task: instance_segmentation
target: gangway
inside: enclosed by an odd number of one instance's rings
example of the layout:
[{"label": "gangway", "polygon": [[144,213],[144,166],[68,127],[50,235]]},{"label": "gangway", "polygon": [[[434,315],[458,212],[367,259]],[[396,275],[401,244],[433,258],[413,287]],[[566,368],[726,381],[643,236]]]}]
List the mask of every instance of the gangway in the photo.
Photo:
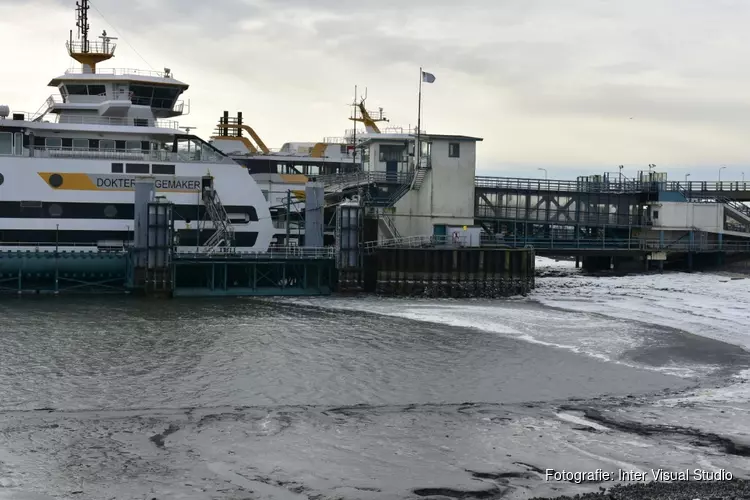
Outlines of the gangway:
[{"label": "gangway", "polygon": [[215,231],[212,236],[207,239],[203,246],[203,252],[207,254],[211,254],[215,252],[220,248],[229,249],[234,246],[234,228],[217,192],[213,186],[213,177],[209,176],[205,176],[202,180],[202,199],[207,215],[212,223]]}]

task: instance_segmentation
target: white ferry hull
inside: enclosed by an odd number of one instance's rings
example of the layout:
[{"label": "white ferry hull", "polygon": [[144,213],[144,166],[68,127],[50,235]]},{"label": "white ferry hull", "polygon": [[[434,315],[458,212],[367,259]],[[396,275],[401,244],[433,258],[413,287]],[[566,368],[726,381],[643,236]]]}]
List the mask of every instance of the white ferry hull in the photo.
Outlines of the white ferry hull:
[{"label": "white ferry hull", "polygon": [[[112,172],[114,164],[125,163],[118,160],[72,159],[0,156],[0,249],[56,245],[61,249],[77,249],[101,246],[102,242],[132,241],[134,192],[133,181],[138,175]],[[196,216],[201,213],[200,178],[210,174],[223,204],[233,221],[236,250],[264,253],[269,247],[274,231],[267,202],[260,188],[243,167],[229,163],[213,164],[199,163],[137,162],[143,164],[174,165],[175,175],[157,175],[157,193],[175,204],[175,231],[182,240],[198,232]],[[181,240],[180,246],[195,249],[201,242],[196,238],[195,245]],[[214,232],[209,221],[201,224],[207,232]]]}]

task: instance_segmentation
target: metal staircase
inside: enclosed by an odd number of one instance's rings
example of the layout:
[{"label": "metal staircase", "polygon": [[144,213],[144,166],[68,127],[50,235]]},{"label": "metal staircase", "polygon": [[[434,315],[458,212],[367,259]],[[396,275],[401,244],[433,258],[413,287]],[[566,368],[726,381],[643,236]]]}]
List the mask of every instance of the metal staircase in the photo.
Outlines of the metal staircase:
[{"label": "metal staircase", "polygon": [[416,168],[414,177],[413,177],[410,189],[419,190],[430,168],[429,166],[420,166]]},{"label": "metal staircase", "polygon": [[213,224],[215,232],[203,245],[203,251],[207,253],[213,253],[220,248],[228,249],[234,247],[234,229],[226,211],[221,202],[218,194],[211,184],[203,186],[202,199],[207,214]]}]

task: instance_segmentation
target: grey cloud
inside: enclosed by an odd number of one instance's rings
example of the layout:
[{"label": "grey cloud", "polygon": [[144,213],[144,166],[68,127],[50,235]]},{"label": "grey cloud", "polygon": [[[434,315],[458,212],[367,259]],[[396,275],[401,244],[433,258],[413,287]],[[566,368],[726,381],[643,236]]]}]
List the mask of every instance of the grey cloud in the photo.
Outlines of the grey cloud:
[{"label": "grey cloud", "polygon": [[[750,56],[750,3],[743,0],[630,0],[626,2],[595,0],[560,2],[553,0],[391,0],[349,2],[343,0],[130,0],[91,0],[125,40],[119,43],[124,52],[128,41],[153,64],[161,60],[194,87],[221,94],[216,102],[245,102],[244,94],[255,89],[289,103],[332,102],[345,99],[341,91],[359,81],[384,85],[421,65],[438,74],[440,83],[454,77],[466,83],[465,94],[440,98],[466,101],[466,108],[479,109],[488,99],[494,107],[486,114],[555,121],[569,118],[572,129],[584,119],[638,120],[638,126],[695,123],[730,134],[747,125],[750,108],[744,87],[750,72],[742,62]],[[24,7],[29,1],[71,11],[75,0],[0,0],[0,6]],[[494,123],[472,118],[480,135],[492,136]],[[105,28],[92,19],[93,29]],[[435,99],[441,90],[439,84],[434,90]]]}]

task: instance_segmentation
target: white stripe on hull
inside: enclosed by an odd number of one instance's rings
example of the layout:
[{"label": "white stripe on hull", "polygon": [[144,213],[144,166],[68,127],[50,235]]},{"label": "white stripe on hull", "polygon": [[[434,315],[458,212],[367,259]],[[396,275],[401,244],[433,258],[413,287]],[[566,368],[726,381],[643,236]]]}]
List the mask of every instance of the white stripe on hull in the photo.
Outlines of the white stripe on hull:
[{"label": "white stripe on hull", "polygon": [[[68,219],[62,218],[58,219],[52,218],[37,219],[31,218],[0,218],[0,231],[5,230],[83,230],[96,232],[101,231],[134,231],[134,221],[125,219]],[[262,232],[265,228],[262,222],[250,222],[243,224],[233,224],[236,233],[253,232]],[[184,221],[175,220],[174,225],[175,230],[188,229],[188,224]],[[214,226],[209,220],[202,227],[208,231]],[[189,229],[197,230],[196,222],[190,222]]]},{"label": "white stripe on hull", "polygon": [[[4,181],[0,185],[0,201],[58,203],[87,203],[132,204],[134,200],[134,191],[113,191],[54,189],[40,176],[39,172],[70,173],[81,173],[97,175],[112,175],[112,164],[117,160],[38,158],[11,156],[0,156],[0,172]],[[209,174],[214,176],[214,186],[224,206],[254,207],[260,221],[234,225],[236,233],[257,232],[258,236],[254,247],[249,249],[258,252],[266,252],[275,232],[271,219],[268,203],[264,197],[261,190],[246,169],[237,164],[227,163],[185,163],[163,162],[175,165],[175,176],[180,177],[199,177]],[[110,219],[5,218],[0,215],[0,230],[57,230],[124,231],[133,228],[133,221]],[[177,205],[200,205],[199,193],[156,192]],[[186,229],[185,221],[175,221],[175,229]],[[194,220],[189,227],[197,228]],[[211,228],[210,222],[205,228]],[[133,177],[132,173],[124,176]]]}]

